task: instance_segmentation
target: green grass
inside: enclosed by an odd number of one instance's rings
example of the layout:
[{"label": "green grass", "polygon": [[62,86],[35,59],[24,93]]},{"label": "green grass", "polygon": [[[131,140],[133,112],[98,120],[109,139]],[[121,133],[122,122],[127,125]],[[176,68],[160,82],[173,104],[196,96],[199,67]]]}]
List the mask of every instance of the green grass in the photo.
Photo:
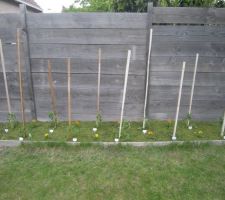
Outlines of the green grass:
[{"label": "green grass", "polygon": [[[71,141],[72,137],[77,137],[79,141],[83,142],[100,141],[114,141],[114,137],[118,137],[118,129],[119,125],[118,122],[103,122],[101,126],[98,129],[99,138],[96,139],[92,131],[92,128],[95,127],[95,122],[80,122],[79,127],[74,121],[70,130],[66,122],[60,122],[57,128],[55,129],[53,134],[49,134],[49,137],[46,139],[44,135],[48,132],[51,127],[51,123],[47,122],[31,122],[26,124],[26,131],[27,135],[31,132],[32,136],[31,140],[40,141],[46,140],[51,141]],[[148,131],[154,132],[151,135],[147,134],[146,135],[142,134],[142,122],[125,122],[124,127],[122,133],[121,141],[164,141],[171,140],[171,136],[173,131],[173,126],[174,122],[162,121],[147,121],[147,127]],[[178,123],[177,136],[177,140],[183,140],[187,141],[192,140],[197,140],[208,139],[206,140],[220,139],[220,132],[221,126],[219,122],[204,122],[196,121],[192,123],[193,129],[191,130],[187,129],[185,121],[181,121]],[[4,133],[4,128],[9,127],[7,123],[5,124],[0,124],[0,139],[18,139],[19,136],[23,136],[25,134],[20,123],[14,128],[9,128],[9,133]]]},{"label": "green grass", "polygon": [[0,199],[17,199],[30,200],[34,199],[49,200],[68,200],[72,199],[81,200],[129,200],[154,200],[158,199],[163,200],[200,200],[198,199],[210,200],[214,199],[221,200],[225,198],[225,146],[195,145],[135,148],[127,146],[115,146],[107,147],[87,145],[69,146],[61,143],[44,145],[43,144],[29,145],[24,145],[18,148],[4,149],[0,150]]}]

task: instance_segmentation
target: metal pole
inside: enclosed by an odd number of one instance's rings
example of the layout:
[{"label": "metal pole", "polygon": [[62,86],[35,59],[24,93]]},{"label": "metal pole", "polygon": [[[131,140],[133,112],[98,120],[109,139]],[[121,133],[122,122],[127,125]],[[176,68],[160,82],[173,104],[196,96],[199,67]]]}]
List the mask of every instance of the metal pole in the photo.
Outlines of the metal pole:
[{"label": "metal pole", "polygon": [[144,109],[143,124],[143,129],[145,129],[146,119],[146,111],[148,96],[149,80],[150,63],[151,55],[152,43],[152,39],[153,29],[150,29],[149,42],[148,60],[147,63],[147,74],[146,81],[145,94]]},{"label": "metal pole", "polygon": [[131,54],[131,50],[128,50],[127,60],[126,67],[125,76],[124,87],[123,94],[122,105],[121,112],[120,121],[119,134],[119,138],[121,137],[122,125],[123,121],[124,107],[126,95],[127,85],[129,71],[130,61]]},{"label": "metal pole", "polygon": [[180,104],[182,91],[183,82],[184,74],[186,63],[187,62],[183,62],[183,64],[181,76],[179,91],[178,100],[176,113],[175,122],[173,133],[172,140],[176,140],[176,134],[177,124],[179,113]]},{"label": "metal pole", "polygon": [[[196,55],[195,64],[193,76],[192,86],[191,90],[191,94],[190,98],[189,109],[188,114],[190,117],[192,110],[192,104],[194,91],[196,76],[197,68],[198,64],[199,54],[197,53]],[[190,122],[188,118],[188,125],[187,123],[188,127]]]}]

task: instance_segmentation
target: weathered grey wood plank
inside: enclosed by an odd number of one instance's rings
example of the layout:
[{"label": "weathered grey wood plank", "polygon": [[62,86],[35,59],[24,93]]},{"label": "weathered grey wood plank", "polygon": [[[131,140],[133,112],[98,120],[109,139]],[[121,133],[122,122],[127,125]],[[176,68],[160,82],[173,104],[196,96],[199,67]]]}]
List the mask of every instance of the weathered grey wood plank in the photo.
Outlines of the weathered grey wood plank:
[{"label": "weathered grey wood plank", "polygon": [[126,63],[127,50],[131,48],[132,52],[131,60],[144,60],[145,58],[145,46],[131,45],[81,45],[59,44],[33,44],[31,47],[31,58],[68,58],[66,57],[85,59],[85,58],[92,59],[96,59],[97,57],[98,48],[102,48],[102,56],[106,59],[116,58],[121,59],[119,58],[124,58]]},{"label": "weathered grey wood plank", "polygon": [[107,12],[109,13],[71,13],[49,14],[37,14],[29,13],[28,16],[28,27],[31,28],[131,28],[142,29],[146,28],[146,23],[147,25],[146,19],[147,15],[144,13],[145,14],[139,13],[113,13]]},{"label": "weathered grey wood plank", "polygon": [[194,56],[197,52],[202,56],[222,57],[224,57],[225,51],[225,42],[219,42],[221,43],[213,42],[207,42],[187,41],[159,41],[155,42],[153,39],[152,56]]},{"label": "weathered grey wood plank", "polygon": [[[155,86],[156,85],[161,86],[159,85],[178,86],[180,78],[180,72],[152,72],[151,75],[151,80],[150,84]],[[196,86],[225,86],[225,82],[224,73],[203,73],[199,72],[197,75],[196,80]],[[186,86],[190,86],[191,84],[193,73],[189,72],[186,72],[184,76],[184,81],[183,85]]]},{"label": "weathered grey wood plank", "polygon": [[[194,100],[210,100],[208,101],[224,100],[225,98],[225,87],[223,86],[196,86],[195,89],[194,96]],[[176,87],[167,85],[161,86],[158,85],[154,86],[151,85],[150,90],[150,96],[152,101],[158,101],[166,99],[167,100],[174,100],[175,103],[177,101],[178,91],[179,90],[178,86]],[[183,86],[182,95],[182,99],[188,99],[190,98],[191,86]]]},{"label": "weathered grey wood plank", "polygon": [[184,8],[186,7],[178,8],[169,8],[155,7],[154,9],[153,22],[156,23],[163,23],[188,24],[225,24],[225,9],[223,8]]},{"label": "weathered grey wood plank", "polygon": [[[96,56],[96,59],[92,59],[92,60],[87,58],[85,59],[71,59],[71,65],[73,66],[71,70],[72,73],[88,73],[92,74],[94,73],[98,73],[98,61]],[[126,63],[125,59],[104,59],[104,54],[103,52],[102,59],[102,66],[101,73],[104,74],[124,74],[125,72],[125,67]],[[132,60],[130,65],[130,69],[129,74],[145,75],[143,74],[146,72],[144,72],[146,65],[144,60],[138,61],[140,60]],[[42,72],[48,73],[47,62],[48,59],[33,59],[31,60],[32,68],[32,72],[39,72],[44,73]],[[55,58],[57,59],[51,59],[52,67],[52,72],[59,73],[67,73],[66,62],[65,64],[65,59],[60,59]]]},{"label": "weathered grey wood plank", "polygon": [[[72,101],[88,101],[92,102],[96,105],[97,92],[97,88],[96,87],[86,88],[74,88],[74,86],[71,90]],[[101,91],[100,102],[109,102],[120,103],[122,100],[123,87],[119,88],[101,88]],[[129,87],[127,91],[126,102],[127,103],[135,103],[133,102],[139,103],[143,103],[143,99],[144,93],[142,89]],[[50,102],[50,95],[49,88],[45,87],[36,87],[35,89],[35,93],[37,97],[36,99],[37,99],[46,103]],[[60,104],[66,103],[67,97],[66,98],[67,92],[66,87],[57,87],[56,90],[56,94],[57,102]]]},{"label": "weathered grey wood plank", "polygon": [[30,35],[30,43],[45,43],[49,44],[53,43],[72,44],[130,44],[145,45],[146,37],[146,31],[144,28],[143,30],[137,29],[58,29],[52,28],[54,29],[29,29]]},{"label": "weathered grey wood plank", "polygon": [[0,28],[0,37],[2,41],[3,44],[10,43],[16,43],[16,28],[6,27],[4,28]]},{"label": "weathered grey wood plank", "polygon": [[8,28],[10,26],[12,28],[20,28],[22,26],[21,15],[17,13],[9,13],[5,14],[0,14],[0,29]]},{"label": "weathered grey wood plank", "polygon": [[[89,87],[95,87],[97,84],[97,74],[71,74],[71,87],[78,87],[78,86],[82,88]],[[123,86],[124,80],[124,75],[112,75],[108,74],[110,75],[102,75],[101,82],[101,87],[106,87],[110,88],[113,87],[115,88]],[[45,73],[41,75],[38,73],[33,73],[33,78],[35,87],[40,86],[47,86],[48,82],[47,73],[45,75]],[[128,81],[129,86],[135,88],[141,88],[143,83],[144,83],[144,76],[130,75]],[[53,73],[53,80],[55,83],[55,87],[61,87],[66,86],[66,82],[67,78],[66,74],[62,75],[57,73]]]}]

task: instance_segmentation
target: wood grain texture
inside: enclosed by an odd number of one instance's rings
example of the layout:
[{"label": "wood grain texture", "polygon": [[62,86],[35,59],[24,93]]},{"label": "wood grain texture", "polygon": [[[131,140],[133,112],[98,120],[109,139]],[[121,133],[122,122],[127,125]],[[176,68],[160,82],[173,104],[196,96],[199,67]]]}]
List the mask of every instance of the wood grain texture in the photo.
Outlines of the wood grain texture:
[{"label": "wood grain texture", "polygon": [[170,7],[170,8],[155,7],[154,9],[153,22],[156,23],[164,23],[185,24],[225,24],[225,13],[224,8],[184,8],[186,7],[178,8],[174,8]]},{"label": "wood grain texture", "polygon": [[29,29],[30,35],[30,43],[39,43],[52,44],[56,43],[65,44],[124,44],[145,45],[146,35],[146,30],[144,29],[105,29],[107,28],[101,29],[57,29],[51,28],[53,29]]},{"label": "wood grain texture", "polygon": [[49,14],[38,14],[28,13],[28,27],[31,28],[87,28],[117,28],[121,29],[123,28],[142,29],[146,28],[147,22],[146,20],[147,14],[137,13],[113,13],[107,12],[109,13],[71,13]]}]

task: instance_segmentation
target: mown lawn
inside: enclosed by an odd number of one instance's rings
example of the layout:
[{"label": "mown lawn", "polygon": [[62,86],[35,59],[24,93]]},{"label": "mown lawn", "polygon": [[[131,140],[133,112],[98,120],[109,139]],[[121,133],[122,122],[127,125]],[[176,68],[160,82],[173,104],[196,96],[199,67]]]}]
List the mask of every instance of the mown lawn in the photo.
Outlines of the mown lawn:
[{"label": "mown lawn", "polygon": [[150,147],[140,148],[116,146],[107,147],[86,145],[70,146],[63,144],[44,144],[27,145],[16,148],[6,149],[0,149],[0,199],[41,199],[68,200],[66,199],[97,200],[109,200],[114,199],[118,200],[167,199],[175,200],[180,199],[197,200],[202,199],[207,200],[224,199],[225,195],[225,146],[195,145],[174,146],[162,147]]},{"label": "mown lawn", "polygon": [[[19,136],[24,136],[24,133],[26,133],[27,138],[24,139],[30,140],[41,141],[45,140],[50,141],[71,141],[73,137],[77,137],[79,142],[103,141],[114,141],[114,138],[118,137],[118,132],[119,122],[103,122],[99,128],[97,132],[99,138],[95,138],[95,134],[93,133],[92,128],[96,126],[94,122],[85,122],[73,121],[71,128],[68,128],[68,124],[65,122],[60,122],[57,127],[52,134],[49,133],[49,129],[53,128],[53,124],[46,122],[36,122],[31,122],[26,124],[24,132],[20,123],[13,128],[12,129],[8,123],[0,124],[0,139],[6,140],[7,139],[15,139],[17,140]],[[148,133],[145,136],[142,132],[142,122],[125,122],[122,131],[121,141],[166,141],[171,140],[172,135],[173,131],[174,121],[148,121],[147,124]],[[222,139],[220,136],[221,125],[219,121],[210,122],[192,121],[193,130],[189,130],[186,125],[185,121],[179,121],[177,131],[177,140],[183,140],[187,141],[192,140],[211,140]],[[4,133],[5,128],[9,129],[9,133]],[[28,138],[29,134],[31,134],[32,138]],[[45,134],[48,134],[48,138],[45,137]]]}]

